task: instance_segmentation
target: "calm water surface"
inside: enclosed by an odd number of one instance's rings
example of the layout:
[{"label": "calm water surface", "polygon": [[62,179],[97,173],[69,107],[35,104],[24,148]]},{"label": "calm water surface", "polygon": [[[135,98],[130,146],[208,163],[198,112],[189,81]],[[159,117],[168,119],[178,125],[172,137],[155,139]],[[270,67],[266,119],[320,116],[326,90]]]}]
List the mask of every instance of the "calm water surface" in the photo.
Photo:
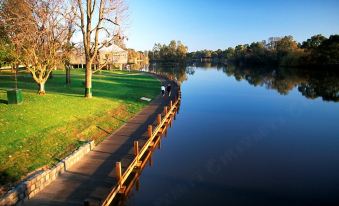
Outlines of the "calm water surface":
[{"label": "calm water surface", "polygon": [[199,67],[189,67],[180,76],[181,80],[186,79],[182,84],[182,101],[179,114],[168,134],[162,141],[161,149],[154,153],[152,167],[147,167],[141,174],[139,191],[134,190],[129,196],[124,204],[131,206],[154,205],[339,205],[339,102],[339,78],[331,74],[321,75],[303,71],[279,70],[238,70],[233,68]]}]

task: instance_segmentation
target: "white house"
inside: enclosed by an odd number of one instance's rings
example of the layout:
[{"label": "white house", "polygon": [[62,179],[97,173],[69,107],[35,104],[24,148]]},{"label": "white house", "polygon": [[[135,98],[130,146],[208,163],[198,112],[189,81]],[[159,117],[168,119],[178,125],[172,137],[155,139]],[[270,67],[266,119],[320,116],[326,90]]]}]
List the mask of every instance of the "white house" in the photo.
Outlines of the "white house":
[{"label": "white house", "polygon": [[[93,63],[93,67],[97,68],[100,65],[105,65],[106,70],[107,69],[111,69],[115,67],[122,69],[124,65],[128,64],[128,51],[125,50],[114,44],[111,45],[106,47],[101,48],[99,52],[98,53],[98,57]],[[77,49],[71,54],[70,61],[71,65],[74,67],[80,68],[84,68],[86,63],[85,60],[85,56],[83,50]]]},{"label": "white house", "polygon": [[107,68],[111,70],[111,66],[118,67],[121,69],[122,67],[128,63],[128,51],[125,50],[114,44],[111,45],[103,48],[99,51],[100,63],[101,64],[105,64],[107,61]]}]

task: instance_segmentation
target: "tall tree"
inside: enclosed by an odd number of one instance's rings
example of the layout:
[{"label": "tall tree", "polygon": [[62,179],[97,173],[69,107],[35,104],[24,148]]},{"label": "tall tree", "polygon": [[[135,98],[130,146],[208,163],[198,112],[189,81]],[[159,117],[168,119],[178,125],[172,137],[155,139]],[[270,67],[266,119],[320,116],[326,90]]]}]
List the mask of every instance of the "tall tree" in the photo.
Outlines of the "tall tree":
[{"label": "tall tree", "polygon": [[186,57],[188,49],[181,41],[178,41],[172,40],[168,45],[164,44],[162,45],[158,43],[155,44],[152,51],[148,53],[150,59],[153,61],[172,62],[172,63],[177,62],[184,62],[186,59]]},{"label": "tall tree", "polygon": [[331,35],[328,39],[324,40],[314,52],[316,57],[313,58],[317,58],[318,64],[337,65],[338,67],[339,63],[339,35]]},{"label": "tall tree", "polygon": [[9,41],[12,46],[12,51],[18,62],[24,65],[31,74],[36,83],[40,86],[38,92],[41,96],[45,94],[45,84],[51,72],[62,62],[63,56],[62,54],[69,35],[69,23],[64,16],[66,14],[70,14],[67,10],[63,0],[28,0],[24,1],[20,0],[4,0],[0,13],[0,22],[8,36]]},{"label": "tall tree", "polygon": [[[19,60],[20,56],[18,56],[13,45],[10,40],[10,32],[5,28],[9,28],[6,25],[5,20],[0,14],[0,67],[4,64],[10,65],[13,72],[17,71],[17,68],[19,64]],[[4,11],[5,6],[4,8],[6,2],[1,2],[0,7],[0,12]]]},{"label": "tall tree", "polygon": [[176,51],[178,61],[182,62],[185,61],[187,54],[188,50],[187,46],[186,46],[180,41],[178,41]]},{"label": "tall tree", "polygon": [[290,52],[297,49],[298,47],[298,45],[296,41],[295,42],[292,36],[285,36],[280,40],[276,42],[276,50],[278,54],[278,58],[288,54]]},{"label": "tall tree", "polygon": [[4,28],[2,25],[0,28],[0,68],[1,68],[3,64],[11,62],[11,58],[8,51],[9,43],[7,36],[7,35],[4,30]]},{"label": "tall tree", "polygon": [[19,64],[19,56],[17,56],[13,46],[10,41],[8,37],[8,33],[6,33],[3,26],[0,26],[0,69],[4,64],[12,66],[11,67],[11,72],[15,74],[14,75],[15,89],[18,89],[17,76]]},{"label": "tall tree", "polygon": [[315,49],[320,46],[323,41],[327,39],[327,38],[320,34],[312,36],[310,39],[308,39],[302,43],[301,48],[311,50],[311,49]]},{"label": "tall tree", "polygon": [[116,42],[120,44],[123,37],[119,29],[116,29],[117,25],[118,27],[124,19],[127,8],[123,0],[73,0],[74,6],[74,11],[77,18],[77,24],[81,31],[83,39],[83,44],[85,56],[86,66],[85,93],[85,97],[90,98],[92,97],[92,68],[93,62],[97,59],[98,53],[102,47],[108,46]]}]

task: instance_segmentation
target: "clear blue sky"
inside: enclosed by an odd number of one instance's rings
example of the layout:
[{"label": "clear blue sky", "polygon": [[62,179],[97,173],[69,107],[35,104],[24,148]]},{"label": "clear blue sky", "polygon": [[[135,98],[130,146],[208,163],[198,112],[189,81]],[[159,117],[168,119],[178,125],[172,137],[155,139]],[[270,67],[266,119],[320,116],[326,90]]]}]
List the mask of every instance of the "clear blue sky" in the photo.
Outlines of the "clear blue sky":
[{"label": "clear blue sky", "polygon": [[241,44],[249,43],[255,41],[260,41],[272,36],[279,36],[290,35],[294,36],[297,41],[301,41],[305,40],[311,36],[320,33],[326,36],[333,34],[339,34],[339,0],[238,0],[128,0],[129,10],[129,16],[127,34],[129,38],[126,46],[139,50],[147,50],[152,49],[155,42],[163,43],[167,43],[171,40],[180,40],[189,47],[190,51],[205,49],[223,49]]}]

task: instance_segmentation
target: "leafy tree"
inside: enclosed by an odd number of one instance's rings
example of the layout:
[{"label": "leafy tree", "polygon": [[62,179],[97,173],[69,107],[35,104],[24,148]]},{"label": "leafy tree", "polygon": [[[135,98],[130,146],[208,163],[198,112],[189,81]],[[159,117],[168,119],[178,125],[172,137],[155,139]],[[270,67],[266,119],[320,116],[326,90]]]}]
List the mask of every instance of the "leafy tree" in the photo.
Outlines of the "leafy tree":
[{"label": "leafy tree", "polygon": [[298,45],[296,41],[295,42],[292,36],[285,36],[280,40],[276,42],[276,49],[278,57],[278,59],[281,59],[282,57],[295,50],[298,49]]},{"label": "leafy tree", "polygon": [[221,59],[223,59],[224,58],[223,53],[224,52],[220,49],[219,49],[215,51],[216,55],[216,58]]},{"label": "leafy tree", "polygon": [[140,61],[142,61],[146,63],[148,62],[148,59],[144,53],[140,51],[136,51],[133,49],[128,49],[128,57],[129,63],[136,64]]},{"label": "leafy tree", "polygon": [[187,52],[188,52],[188,48],[180,41],[178,41],[176,50],[176,54],[178,61],[182,62],[186,60]]},{"label": "leafy tree", "polygon": [[323,41],[327,39],[327,38],[320,34],[312,36],[310,39],[308,39],[302,43],[301,48],[311,50],[311,49],[315,49],[319,47],[322,43]]},{"label": "leafy tree", "polygon": [[223,55],[226,60],[229,60],[234,58],[235,54],[235,50],[231,47],[230,47],[223,52],[225,54]]},{"label": "leafy tree", "polygon": [[8,43],[7,43],[2,39],[0,39],[0,69],[2,66],[3,65],[7,63],[10,63],[12,58],[11,57],[9,54],[8,47]]},{"label": "leafy tree", "polygon": [[330,38],[323,41],[322,42],[315,50],[313,54],[316,59],[318,64],[337,65],[339,65],[339,35],[332,35],[329,37]]},{"label": "leafy tree", "polygon": [[168,45],[162,45],[158,43],[155,44],[152,51],[149,52],[149,57],[152,61],[171,62],[182,62],[186,61],[186,57],[188,49],[181,41],[175,42],[177,41],[172,40]]},{"label": "leafy tree", "polygon": [[7,56],[6,46],[7,42],[6,40],[6,38],[7,40],[6,35],[4,31],[4,28],[2,27],[0,27],[0,69],[5,62],[6,62]]},{"label": "leafy tree", "polygon": [[38,92],[41,96],[45,94],[45,84],[53,70],[62,62],[63,56],[62,54],[66,43],[67,43],[69,23],[63,16],[69,14],[62,0],[47,0],[49,1],[35,0],[24,1],[18,0],[4,0],[0,13],[0,23],[8,37],[11,52],[10,54],[16,67],[20,64],[25,65],[27,69],[31,74],[36,83],[40,86]]}]

